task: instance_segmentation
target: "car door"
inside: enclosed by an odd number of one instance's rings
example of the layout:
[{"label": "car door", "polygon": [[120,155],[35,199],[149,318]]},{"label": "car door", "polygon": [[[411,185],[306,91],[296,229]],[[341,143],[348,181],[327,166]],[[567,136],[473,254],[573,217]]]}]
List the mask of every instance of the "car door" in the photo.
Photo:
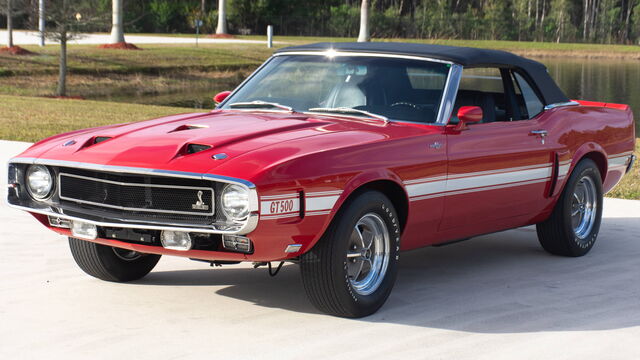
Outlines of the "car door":
[{"label": "car door", "polygon": [[545,196],[549,191],[554,166],[551,149],[545,139],[546,133],[545,125],[538,115],[543,109],[543,105],[529,83],[521,77],[517,79],[512,71],[494,68],[464,69],[454,109],[454,115],[460,106],[481,106],[484,116],[482,122],[469,125],[466,130],[450,131],[447,135],[447,153],[448,165],[443,217],[440,228],[444,231],[455,229],[458,236],[465,236],[498,230],[519,225],[523,217],[539,213],[545,205]]}]

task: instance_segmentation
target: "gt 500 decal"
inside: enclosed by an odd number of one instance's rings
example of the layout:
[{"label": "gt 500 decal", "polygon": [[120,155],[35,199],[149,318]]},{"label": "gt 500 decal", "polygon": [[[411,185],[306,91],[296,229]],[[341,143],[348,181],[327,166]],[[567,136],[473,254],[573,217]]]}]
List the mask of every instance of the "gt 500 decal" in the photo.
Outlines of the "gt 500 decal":
[{"label": "gt 500 decal", "polygon": [[[278,195],[268,196],[261,196],[260,211],[261,219],[265,220],[287,218],[300,216],[300,195],[296,193]],[[337,190],[335,191],[309,192],[305,194],[305,216],[324,215],[329,214],[343,190]]]},{"label": "gt 500 decal", "polygon": [[290,194],[271,196],[265,196],[261,197],[260,215],[262,219],[274,219],[299,216],[300,208],[300,199],[299,194],[294,193]]}]

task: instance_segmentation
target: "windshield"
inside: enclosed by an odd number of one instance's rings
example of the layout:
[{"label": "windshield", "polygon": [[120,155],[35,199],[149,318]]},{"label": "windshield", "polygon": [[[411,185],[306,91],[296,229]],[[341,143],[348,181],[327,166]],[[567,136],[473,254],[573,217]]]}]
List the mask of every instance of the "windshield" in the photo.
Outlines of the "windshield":
[{"label": "windshield", "polygon": [[[352,116],[377,116],[388,119],[430,123],[436,121],[443,92],[450,68],[449,64],[428,61],[370,56],[338,56],[332,57],[313,55],[286,55],[275,57],[270,61],[223,104],[222,109],[255,109],[260,108],[280,110],[290,108],[295,111],[304,112],[333,113]],[[362,111],[347,111],[353,109]]]}]

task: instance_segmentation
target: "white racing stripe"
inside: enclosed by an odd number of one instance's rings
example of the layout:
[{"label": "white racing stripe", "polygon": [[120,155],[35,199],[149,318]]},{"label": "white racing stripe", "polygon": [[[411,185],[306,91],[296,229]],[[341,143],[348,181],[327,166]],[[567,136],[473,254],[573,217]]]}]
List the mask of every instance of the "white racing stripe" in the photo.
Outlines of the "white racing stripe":
[{"label": "white racing stripe", "polygon": [[538,183],[547,181],[551,177],[552,167],[550,163],[477,172],[451,175],[448,179],[443,179],[442,176],[405,181],[406,189],[411,201],[428,199],[442,196],[455,195],[473,192],[499,189],[504,188]]},{"label": "white racing stripe", "polygon": [[[261,196],[260,211],[261,219],[266,220],[274,220],[286,218],[294,218],[300,216],[300,195],[296,193],[277,195]],[[309,192],[305,194],[305,216],[328,215],[339,198],[343,191],[337,190],[335,191]]]},{"label": "white racing stripe", "polygon": [[342,190],[335,191],[315,192],[310,192],[305,195],[305,216],[325,215],[329,213],[339,198],[342,193]]},{"label": "white racing stripe", "polygon": [[629,158],[630,157],[632,153],[628,152],[629,153],[615,154],[608,157],[608,166],[610,169],[613,168],[622,168],[620,167],[626,168],[628,164]]},{"label": "white racing stripe", "polygon": [[[457,174],[414,179],[403,181],[411,201],[423,200],[446,196],[501,189],[542,183],[550,180],[552,176],[553,164],[547,163],[534,165]],[[300,216],[300,199],[297,193],[267,196],[261,196],[261,219],[277,219]],[[305,216],[325,215],[329,214],[342,194],[342,190],[311,192],[305,194]],[[625,167],[632,152],[626,152],[608,156],[608,163],[609,168]],[[558,163],[558,180],[563,179],[568,176],[573,160],[566,160]]]}]

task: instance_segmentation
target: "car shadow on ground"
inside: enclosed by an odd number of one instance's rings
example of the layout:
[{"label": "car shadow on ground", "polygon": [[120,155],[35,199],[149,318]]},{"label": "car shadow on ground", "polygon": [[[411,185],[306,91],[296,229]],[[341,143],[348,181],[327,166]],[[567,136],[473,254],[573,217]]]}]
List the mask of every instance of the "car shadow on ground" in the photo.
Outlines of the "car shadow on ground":
[{"label": "car shadow on ground", "polygon": [[[549,255],[539,247],[533,226],[485,236],[450,246],[426,248],[402,254],[398,279],[389,300],[376,314],[356,321],[389,323],[481,333],[505,333],[542,331],[603,330],[636,326],[640,325],[640,231],[637,218],[611,218],[604,221],[598,241],[590,254],[580,258],[568,258]],[[305,313],[318,313],[306,298],[297,265],[285,265],[276,278],[270,278],[264,269],[256,270],[230,266],[212,270],[190,270],[152,273],[138,284],[146,285],[197,286],[222,286],[215,294],[253,303],[258,306]]]}]

